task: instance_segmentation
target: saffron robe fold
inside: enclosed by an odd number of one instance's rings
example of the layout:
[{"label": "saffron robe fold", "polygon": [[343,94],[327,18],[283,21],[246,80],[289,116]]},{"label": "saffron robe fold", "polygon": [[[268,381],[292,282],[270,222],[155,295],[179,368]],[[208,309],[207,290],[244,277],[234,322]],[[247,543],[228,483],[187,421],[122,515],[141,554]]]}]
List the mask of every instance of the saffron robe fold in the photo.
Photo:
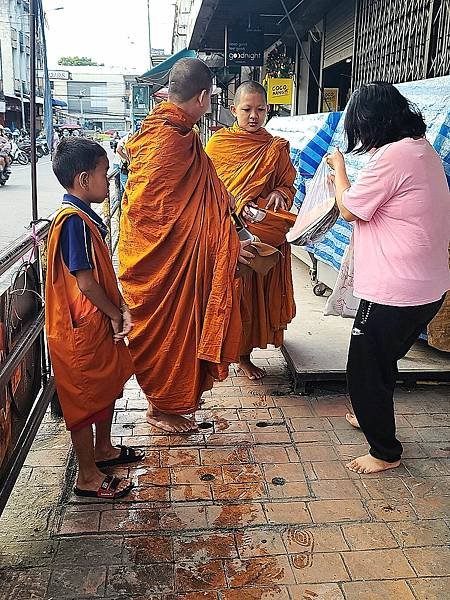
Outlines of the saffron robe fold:
[{"label": "saffron robe fold", "polygon": [[120,308],[121,300],[114,271],[107,248],[96,226],[85,213],[71,207],[60,210],[53,221],[49,235],[45,303],[46,321],[46,332],[59,400],[68,430],[77,429],[80,424],[96,422],[96,417],[112,405],[121,394],[125,383],[133,375],[134,369],[130,353],[124,342],[114,343],[110,320],[100,309],[90,313],[80,323],[73,323],[70,308],[71,300],[79,293],[76,278],[71,275],[64,262],[60,245],[60,239],[63,223],[70,215],[77,214],[86,224],[91,232],[92,254],[94,264],[93,275],[113,304]]},{"label": "saffron robe fold", "polygon": [[129,175],[123,202],[119,248],[119,274],[124,296],[132,312],[134,328],[130,336],[130,349],[135,363],[138,381],[150,402],[161,411],[174,414],[190,414],[198,408],[202,392],[211,389],[214,381],[227,378],[229,363],[237,361],[241,328],[238,295],[235,290],[234,279],[240,247],[239,240],[231,219],[228,195],[203,149],[198,135],[193,130],[194,121],[178,107],[168,101],[158,106],[143,122],[140,132],[131,139],[126,146],[130,157]]},{"label": "saffron robe fold", "polygon": [[[206,151],[213,163],[221,180],[236,199],[236,211],[240,214],[247,203],[254,202],[263,208],[266,203],[265,198],[273,191],[279,191],[286,200],[288,208],[292,206],[295,190],[293,184],[297,173],[290,160],[288,141],[281,138],[274,137],[263,128],[254,133],[245,131],[236,124],[231,127],[221,129],[214,134],[206,146]],[[248,355],[254,347],[266,348],[268,344],[282,346],[284,331],[295,315],[295,306],[291,268],[291,249],[285,238],[285,234],[280,227],[281,234],[278,238],[277,246],[282,255],[276,265],[265,276],[252,272],[241,279],[241,315],[243,328],[240,355]],[[247,222],[247,228],[262,241],[274,245],[274,221],[269,219],[255,224]]]}]

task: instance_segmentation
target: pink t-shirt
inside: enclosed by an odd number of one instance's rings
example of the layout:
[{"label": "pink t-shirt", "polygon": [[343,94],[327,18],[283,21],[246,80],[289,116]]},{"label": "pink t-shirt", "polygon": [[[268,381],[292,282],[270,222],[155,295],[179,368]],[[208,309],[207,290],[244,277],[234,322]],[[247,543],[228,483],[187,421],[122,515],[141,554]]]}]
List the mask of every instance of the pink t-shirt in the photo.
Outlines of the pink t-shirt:
[{"label": "pink t-shirt", "polygon": [[426,139],[405,138],[377,149],[357,181],[343,196],[343,205],[358,218],[354,223],[354,293],[357,297],[380,304],[399,306],[421,305],[437,301],[450,287],[450,277],[448,249],[450,236],[450,194],[440,158]]}]

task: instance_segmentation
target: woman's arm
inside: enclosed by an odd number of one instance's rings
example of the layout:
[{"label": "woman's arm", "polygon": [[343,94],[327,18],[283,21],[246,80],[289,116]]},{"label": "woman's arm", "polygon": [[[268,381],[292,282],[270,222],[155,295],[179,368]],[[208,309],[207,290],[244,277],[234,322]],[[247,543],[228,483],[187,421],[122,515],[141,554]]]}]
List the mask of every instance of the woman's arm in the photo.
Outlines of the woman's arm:
[{"label": "woman's arm", "polygon": [[336,201],[341,215],[346,221],[351,222],[356,220],[359,218],[349,211],[343,204],[342,200],[344,192],[350,188],[351,184],[348,178],[346,170],[344,158],[338,148],[331,155],[327,155],[326,159],[328,164],[334,171],[334,181],[336,197]]}]

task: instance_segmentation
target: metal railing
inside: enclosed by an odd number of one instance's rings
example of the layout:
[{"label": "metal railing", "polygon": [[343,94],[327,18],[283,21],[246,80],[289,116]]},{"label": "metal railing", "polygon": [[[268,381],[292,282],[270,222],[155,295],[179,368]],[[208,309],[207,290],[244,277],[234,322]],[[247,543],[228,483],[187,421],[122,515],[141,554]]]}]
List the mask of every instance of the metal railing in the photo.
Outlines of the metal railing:
[{"label": "metal railing", "polygon": [[[0,516],[6,504],[44,416],[52,400],[57,404],[54,379],[51,372],[51,365],[44,334],[44,304],[43,293],[46,271],[46,242],[51,223],[46,219],[34,223],[30,234],[23,236],[0,252],[0,280],[11,273],[11,283],[0,296]],[[109,173],[110,197],[102,204],[104,221],[108,228],[107,242],[111,255],[116,250],[118,239],[121,201],[119,171],[116,169]]]}]

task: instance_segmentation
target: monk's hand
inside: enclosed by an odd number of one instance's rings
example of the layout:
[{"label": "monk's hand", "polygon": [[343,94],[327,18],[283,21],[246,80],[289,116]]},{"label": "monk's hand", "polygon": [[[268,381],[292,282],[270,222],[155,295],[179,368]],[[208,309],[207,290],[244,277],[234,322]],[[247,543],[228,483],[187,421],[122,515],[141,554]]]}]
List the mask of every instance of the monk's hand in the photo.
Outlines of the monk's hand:
[{"label": "monk's hand", "polygon": [[126,336],[129,334],[133,327],[133,323],[131,314],[129,309],[127,305],[122,305],[121,310],[122,310],[123,328],[122,333]]},{"label": "monk's hand", "polygon": [[123,333],[123,321],[122,314],[123,313],[119,312],[119,315],[114,317],[114,318],[109,319],[111,320],[111,324],[113,331],[113,338],[115,343],[117,343],[122,340],[123,340],[125,336]]},{"label": "monk's hand", "polygon": [[246,221],[251,222],[256,222],[254,214],[255,215],[254,211],[259,208],[257,204],[253,202],[248,202],[244,207],[242,210],[242,216]]},{"label": "monk's hand", "polygon": [[238,259],[238,262],[245,265],[249,265],[254,256],[255,255],[246,248],[249,248],[252,242],[252,240],[246,240],[240,242],[240,251]]},{"label": "monk's hand", "polygon": [[280,208],[286,210],[287,210],[287,206],[286,201],[282,194],[277,191],[273,191],[266,197],[266,207],[265,205],[266,210],[272,209],[276,213]]}]

